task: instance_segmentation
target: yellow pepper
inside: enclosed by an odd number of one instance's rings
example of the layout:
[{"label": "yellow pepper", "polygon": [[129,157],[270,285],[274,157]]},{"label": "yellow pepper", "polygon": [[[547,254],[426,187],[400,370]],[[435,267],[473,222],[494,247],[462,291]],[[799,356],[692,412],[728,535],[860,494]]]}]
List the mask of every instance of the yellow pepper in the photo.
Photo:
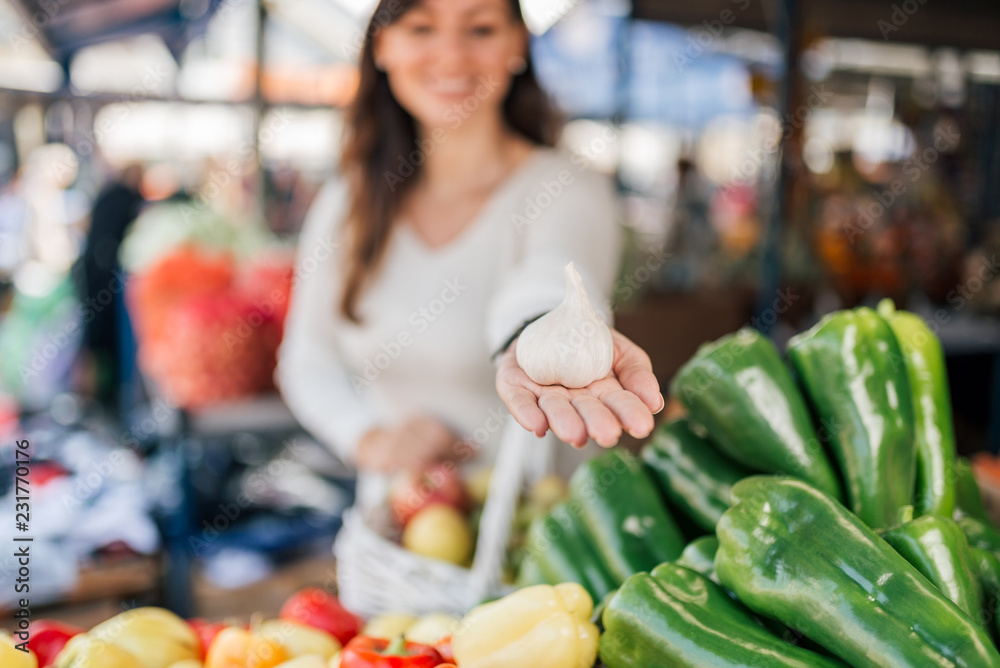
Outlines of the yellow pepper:
[{"label": "yellow pepper", "polygon": [[584,588],[577,583],[565,583],[554,586],[542,585],[525,588],[499,600],[475,608],[463,620],[454,638],[453,647],[456,663],[465,668],[590,668],[596,659],[599,637],[598,628],[589,621],[594,604]]},{"label": "yellow pepper", "polygon": [[8,636],[0,636],[0,665],[4,668],[37,668],[38,664],[36,656],[32,651],[24,652],[16,648],[16,642]]},{"label": "yellow pepper", "polygon": [[143,663],[130,652],[116,645],[85,633],[72,637],[56,658],[55,668],[143,668]]},{"label": "yellow pepper", "polygon": [[96,626],[86,634],[91,637],[117,646],[127,651],[140,661],[143,668],[167,668],[172,664],[181,660],[198,658],[200,653],[200,641],[191,626],[175,614],[163,608],[151,607],[141,607],[120,613]]}]

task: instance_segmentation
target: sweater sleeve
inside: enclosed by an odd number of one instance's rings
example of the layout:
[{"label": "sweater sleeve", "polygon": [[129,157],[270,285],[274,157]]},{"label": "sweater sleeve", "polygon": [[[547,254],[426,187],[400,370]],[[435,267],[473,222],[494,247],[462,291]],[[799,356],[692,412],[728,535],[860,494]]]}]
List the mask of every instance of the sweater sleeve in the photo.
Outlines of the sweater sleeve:
[{"label": "sweater sleeve", "polygon": [[310,209],[300,235],[295,268],[295,280],[282,343],[279,350],[276,380],[284,400],[300,423],[321,442],[328,446],[346,463],[351,464],[357,443],[364,434],[379,424],[373,408],[359,396],[334,344],[335,310],[338,305],[339,284],[337,261],[339,240],[337,220],[343,213],[346,188],[340,183],[330,182],[320,191]]},{"label": "sweater sleeve", "polygon": [[622,238],[616,194],[610,177],[578,167],[570,161],[563,159],[546,168],[528,190],[528,197],[520,201],[519,210],[510,212],[510,218],[520,238],[520,258],[502,282],[488,309],[486,337],[491,351],[499,350],[525,322],[549,311],[562,302],[566,292],[563,267],[571,261],[581,276],[591,302],[604,319],[611,325],[610,299],[620,260]]}]

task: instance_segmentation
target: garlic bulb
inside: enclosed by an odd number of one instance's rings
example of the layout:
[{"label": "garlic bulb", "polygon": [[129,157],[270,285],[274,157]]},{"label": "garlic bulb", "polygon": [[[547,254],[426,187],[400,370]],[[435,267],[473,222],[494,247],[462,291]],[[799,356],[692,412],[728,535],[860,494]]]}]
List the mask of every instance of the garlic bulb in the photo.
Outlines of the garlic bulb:
[{"label": "garlic bulb", "polygon": [[614,347],[610,330],[590,303],[579,274],[571,261],[564,269],[566,280],[566,296],[559,306],[526,327],[518,339],[515,359],[531,380],[541,385],[560,385],[570,388],[584,387],[606,376],[610,371],[613,363]]}]

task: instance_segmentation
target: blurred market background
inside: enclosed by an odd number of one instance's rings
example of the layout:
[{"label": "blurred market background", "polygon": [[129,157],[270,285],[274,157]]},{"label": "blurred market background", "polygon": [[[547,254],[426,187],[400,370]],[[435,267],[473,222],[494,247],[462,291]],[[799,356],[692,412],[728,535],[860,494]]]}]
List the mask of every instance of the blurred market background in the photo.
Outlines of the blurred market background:
[{"label": "blurred market background", "polygon": [[[271,375],[292,279],[294,239],[313,196],[336,167],[342,113],[358,82],[354,64],[373,1],[354,0],[0,0],[0,441],[3,526],[11,526],[14,441],[27,437],[33,446],[34,606],[49,605],[62,618],[92,623],[136,602],[163,603],[182,613],[218,617],[242,608],[270,610],[297,586],[331,579],[329,545],[353,494],[350,472],[299,429],[274,392]],[[1000,7],[995,0],[633,0],[525,0],[537,70],[568,120],[561,143],[617,179],[632,240],[615,293],[618,326],[649,351],[663,386],[699,344],[749,323],[782,342],[834,309],[890,298],[926,317],[945,345],[961,453],[998,452],[1000,438]],[[12,559],[0,556],[0,609],[13,606]]]}]

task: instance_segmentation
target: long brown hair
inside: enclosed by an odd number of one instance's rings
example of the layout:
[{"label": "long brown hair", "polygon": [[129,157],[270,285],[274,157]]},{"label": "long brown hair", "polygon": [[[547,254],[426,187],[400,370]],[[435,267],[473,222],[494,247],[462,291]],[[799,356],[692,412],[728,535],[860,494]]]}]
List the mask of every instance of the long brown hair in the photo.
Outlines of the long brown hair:
[{"label": "long brown hair", "polygon": [[[393,23],[421,0],[380,0],[366,32],[360,60],[360,81],[357,96],[346,112],[342,167],[349,184],[349,204],[344,229],[348,249],[344,288],[340,302],[341,313],[352,322],[359,322],[357,307],[360,296],[367,282],[375,272],[387,246],[392,220],[398,212],[402,199],[417,180],[423,161],[413,117],[402,107],[391,93],[386,73],[375,66],[374,37],[378,30]],[[503,105],[503,116],[508,126],[536,144],[553,147],[558,136],[559,122],[554,109],[535,76],[529,51],[524,71],[514,75]],[[518,0],[509,0],[514,20],[525,26]]]}]

